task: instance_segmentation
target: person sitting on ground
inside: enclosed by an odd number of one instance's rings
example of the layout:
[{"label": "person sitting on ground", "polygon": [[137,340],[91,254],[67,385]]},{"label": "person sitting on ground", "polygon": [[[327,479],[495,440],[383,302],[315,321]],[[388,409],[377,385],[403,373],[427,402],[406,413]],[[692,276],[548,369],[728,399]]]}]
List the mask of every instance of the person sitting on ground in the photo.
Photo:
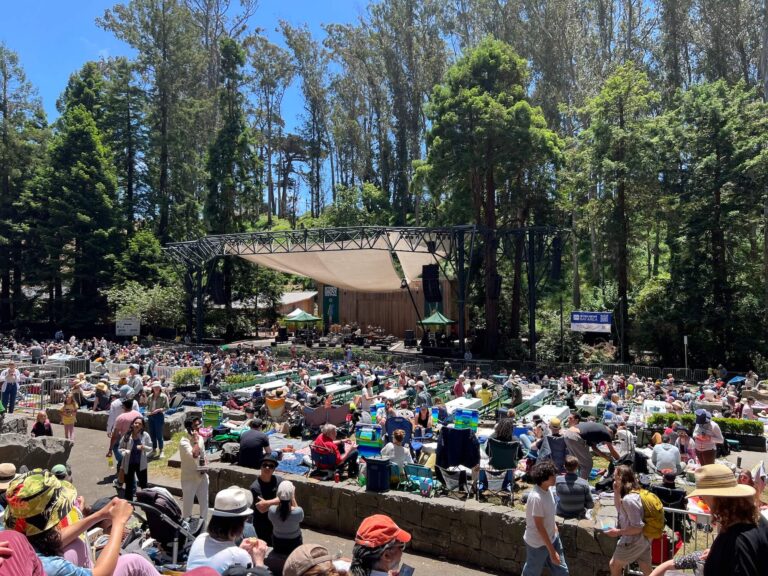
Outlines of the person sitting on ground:
[{"label": "person sitting on ground", "polygon": [[364,518],[356,533],[352,556],[352,560],[349,571],[350,576],[388,576],[392,574],[397,574],[404,550],[411,538],[411,534],[400,528],[390,517],[380,514]]},{"label": "person sitting on ground", "polygon": [[397,416],[405,418],[412,421],[414,418],[414,413],[409,407],[408,400],[404,399],[400,402],[399,408],[396,410]]},{"label": "person sitting on ground", "polygon": [[662,439],[662,443],[654,446],[652,453],[652,461],[657,471],[662,472],[669,470],[677,473],[681,473],[683,469],[681,461],[681,455],[679,449],[670,443],[670,435],[664,435]]},{"label": "person sitting on ground", "polygon": [[594,502],[591,491],[591,487],[587,481],[578,476],[578,460],[569,454],[565,459],[565,475],[556,477],[555,490],[558,497],[557,508],[557,514],[565,519],[586,518],[586,510],[594,508]]},{"label": "person sitting on ground", "polygon": [[295,497],[295,487],[291,481],[282,481],[277,489],[278,504],[271,505],[268,512],[268,516],[273,528],[273,549],[276,553],[287,556],[303,543],[300,525],[304,518],[304,511],[297,503]]},{"label": "person sitting on ground", "polygon": [[267,454],[271,453],[269,442],[269,437],[262,431],[263,423],[261,419],[257,418],[253,418],[250,422],[250,429],[241,435],[240,440],[240,448],[238,456],[238,462],[240,466],[256,469],[260,468],[263,457]]},{"label": "person sitting on ground", "polygon": [[386,425],[387,418],[393,417],[397,417],[397,413],[394,407],[394,402],[390,399],[386,399],[384,407],[378,408],[376,416],[376,423],[383,427]]},{"label": "person sitting on ground", "polygon": [[92,569],[78,566],[63,558],[64,548],[93,526],[109,518],[115,531],[122,532],[134,509],[127,501],[115,498],[110,504],[99,511],[80,520],[73,513],[75,494],[73,487],[67,483],[62,483],[48,471],[37,469],[21,475],[11,482],[7,492],[8,506],[6,513],[6,528],[25,534],[42,563],[46,576],[159,576],[157,570],[142,556],[135,554],[120,554],[122,539],[112,538],[102,551]]},{"label": "person sitting on ground", "polygon": [[254,567],[254,573],[260,576],[271,575],[271,571],[265,567],[264,563],[267,547],[265,542],[256,538],[244,539],[238,547],[235,543],[242,536],[246,519],[251,513],[252,497],[250,492],[236,485],[216,493],[212,516],[205,533],[200,534],[194,541],[190,549],[187,562],[187,571],[208,565],[222,575],[231,566]]},{"label": "person sitting on ground", "polygon": [[[358,475],[358,466],[357,462],[358,452],[357,447],[353,445],[350,440],[345,440],[337,439],[337,428],[334,424],[327,423],[322,428],[322,433],[314,440],[314,445],[325,447],[335,452],[337,470],[343,471],[346,466],[349,477]],[[347,448],[342,456],[339,446],[344,446]]]},{"label": "person sitting on ground", "polygon": [[405,464],[412,464],[413,460],[409,448],[402,445],[405,438],[405,431],[401,429],[396,429],[392,435],[392,441],[386,444],[381,451],[381,457],[390,459],[390,463],[398,466],[399,470],[403,472]]},{"label": "person sitting on ground", "polygon": [[31,437],[49,436],[53,436],[53,433],[50,421],[48,420],[46,412],[41,410],[37,412],[35,424],[32,426],[31,433]]},{"label": "person sitting on ground", "polygon": [[[259,475],[249,487],[253,498],[253,528],[257,537],[266,542],[268,546],[273,546],[273,526],[269,519],[268,512],[270,507],[279,503],[277,496],[277,488],[283,480],[275,472],[279,462],[272,456],[267,454],[262,460]],[[246,533],[250,528],[246,526]]]},{"label": "person sitting on ground", "polygon": [[[342,576],[335,566],[334,561],[328,550],[324,547],[317,544],[304,544],[293,551],[288,557],[283,567],[283,576]],[[338,561],[342,563],[345,561]]]},{"label": "person sitting on ground", "polygon": [[109,376],[103,376],[97,384],[95,390],[94,403],[92,407],[93,411],[106,411],[110,409],[110,401]]},{"label": "person sitting on ground", "polygon": [[677,431],[678,437],[675,445],[678,449],[681,455],[681,460],[697,462],[697,459],[695,447],[695,443],[689,434],[688,430],[684,428],[678,428]]}]

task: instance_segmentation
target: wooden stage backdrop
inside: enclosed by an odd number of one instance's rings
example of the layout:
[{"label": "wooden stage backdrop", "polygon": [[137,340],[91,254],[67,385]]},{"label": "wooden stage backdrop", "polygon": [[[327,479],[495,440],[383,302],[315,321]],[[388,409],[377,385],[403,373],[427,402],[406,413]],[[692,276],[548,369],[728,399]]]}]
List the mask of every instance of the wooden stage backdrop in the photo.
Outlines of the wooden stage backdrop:
[{"label": "wooden stage backdrop", "polygon": [[[385,334],[390,334],[403,339],[406,330],[413,330],[417,339],[422,334],[413,304],[406,289],[394,292],[370,293],[339,289],[339,322],[342,326],[355,322],[362,327],[379,326],[384,329]],[[442,314],[453,320],[458,320],[455,280],[441,279],[442,305]],[[421,279],[411,282],[410,289],[422,320],[425,316],[425,304]],[[322,316],[322,299],[324,284],[317,283],[317,294],[318,315]]]}]

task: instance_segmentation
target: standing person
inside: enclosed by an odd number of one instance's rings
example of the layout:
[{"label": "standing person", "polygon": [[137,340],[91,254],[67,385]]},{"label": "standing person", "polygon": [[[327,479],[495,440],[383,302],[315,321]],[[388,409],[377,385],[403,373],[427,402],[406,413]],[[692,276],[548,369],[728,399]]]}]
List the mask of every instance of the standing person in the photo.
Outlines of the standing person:
[{"label": "standing person", "polygon": [[269,454],[263,458],[259,475],[250,486],[254,504],[253,511],[253,527],[258,538],[265,541],[267,545],[272,546],[273,536],[273,526],[269,518],[268,513],[270,507],[279,503],[277,496],[277,489],[283,479],[275,473],[279,462]]},{"label": "standing person", "polygon": [[651,547],[650,540],[643,535],[644,521],[644,507],[638,490],[639,486],[634,473],[630,467],[621,464],[614,470],[614,501],[618,514],[617,527],[605,531],[606,535],[619,538],[615,551],[609,563],[611,576],[620,576],[623,572],[624,568],[633,562],[637,563],[644,576],[649,576],[652,570]]},{"label": "standing person", "polygon": [[278,503],[269,507],[268,516],[273,528],[273,549],[279,554],[287,556],[295,549],[303,544],[302,535],[300,525],[304,518],[304,511],[297,503],[295,497],[295,487],[291,481],[282,481],[277,488]]},{"label": "standing person", "polygon": [[718,424],[712,421],[712,417],[710,413],[704,409],[699,409],[695,411],[696,417],[696,425],[694,429],[693,436],[695,443],[696,454],[700,465],[714,464],[718,444],[722,444],[724,440],[723,436]]},{"label": "standing person", "polygon": [[147,409],[149,428],[149,433],[152,440],[152,456],[156,456],[159,447],[159,457],[164,458],[164,440],[163,436],[164,422],[164,413],[169,407],[169,401],[167,396],[163,391],[161,381],[154,380],[151,386],[152,393],[148,400]]},{"label": "standing person", "polygon": [[136,364],[131,364],[129,367],[128,385],[132,388],[134,397],[139,398],[142,393],[144,389],[143,379],[139,373],[139,366]]},{"label": "standing person", "polygon": [[569,572],[555,519],[555,502],[550,490],[556,483],[556,470],[552,461],[543,461],[533,466],[530,473],[532,481],[535,485],[529,495],[526,505],[526,527],[523,538],[526,546],[526,559],[522,572],[522,576],[539,576],[546,565],[552,576],[567,576]]},{"label": "standing person", "polygon": [[147,470],[148,466],[147,455],[151,450],[151,441],[149,434],[145,431],[144,418],[140,415],[133,419],[130,430],[122,438],[119,448],[123,456],[122,468],[125,475],[125,499],[129,501],[133,500],[137,477],[139,487],[143,489],[147,487]]},{"label": "standing person", "polygon": [[198,431],[202,420],[198,417],[192,417],[185,421],[186,436],[181,439],[179,447],[181,472],[182,500],[182,514],[184,518],[191,516],[195,499],[196,497],[200,508],[200,516],[205,523],[208,515],[208,501],[209,479],[205,466],[205,445],[204,440]]},{"label": "standing person", "polygon": [[133,398],[133,391],[131,387],[127,385],[122,385],[119,390],[119,396],[111,402],[108,416],[106,433],[109,440],[109,447],[106,456],[109,457],[115,452],[115,456],[119,467],[122,457],[117,449],[120,439],[120,434],[114,434],[115,424],[119,416],[125,412],[124,403],[127,399],[131,401],[131,409],[138,412],[139,408],[138,403]]},{"label": "standing person", "polygon": [[61,424],[64,426],[64,430],[65,438],[74,441],[74,428],[76,421],[78,405],[75,401],[72,393],[68,392],[65,396],[63,404],[59,411]]},{"label": "standing person", "polygon": [[0,382],[2,382],[2,386],[0,389],[0,395],[2,403],[9,414],[14,412],[19,383],[21,382],[22,377],[19,371],[16,367],[15,362],[11,361],[6,369],[0,372]]},{"label": "standing person", "polygon": [[349,571],[350,576],[387,576],[392,573],[397,574],[405,547],[411,540],[411,534],[400,528],[389,516],[378,514],[365,518],[357,530],[352,555],[352,560]]}]

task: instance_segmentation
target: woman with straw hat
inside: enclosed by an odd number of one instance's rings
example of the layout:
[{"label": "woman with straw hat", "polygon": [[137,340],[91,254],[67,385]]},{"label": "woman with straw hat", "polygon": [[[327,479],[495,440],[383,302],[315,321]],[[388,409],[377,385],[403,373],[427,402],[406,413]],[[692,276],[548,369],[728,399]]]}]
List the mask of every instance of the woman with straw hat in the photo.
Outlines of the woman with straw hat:
[{"label": "woman with straw hat", "polygon": [[711,508],[712,522],[717,528],[718,533],[710,548],[700,553],[694,558],[686,558],[688,564],[680,566],[681,559],[668,561],[659,566],[650,576],[660,576],[669,569],[677,566],[681,568],[692,568],[697,563],[704,562],[703,576],[718,576],[722,574],[730,574],[740,576],[758,576],[768,574],[768,528],[765,521],[761,520],[755,499],[755,489],[751,486],[738,483],[733,473],[727,466],[719,464],[704,465],[696,471],[696,489],[687,496],[692,497],[699,497]]}]

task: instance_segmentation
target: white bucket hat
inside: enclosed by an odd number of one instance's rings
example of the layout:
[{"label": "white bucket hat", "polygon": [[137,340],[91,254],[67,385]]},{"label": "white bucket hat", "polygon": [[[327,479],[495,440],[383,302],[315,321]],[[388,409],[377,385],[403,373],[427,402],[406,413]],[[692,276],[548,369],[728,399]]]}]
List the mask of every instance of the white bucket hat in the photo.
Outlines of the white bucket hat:
[{"label": "white bucket hat", "polygon": [[232,486],[217,493],[215,499],[212,515],[220,517],[239,517],[250,516],[252,512],[253,497],[250,491],[236,486]]}]

